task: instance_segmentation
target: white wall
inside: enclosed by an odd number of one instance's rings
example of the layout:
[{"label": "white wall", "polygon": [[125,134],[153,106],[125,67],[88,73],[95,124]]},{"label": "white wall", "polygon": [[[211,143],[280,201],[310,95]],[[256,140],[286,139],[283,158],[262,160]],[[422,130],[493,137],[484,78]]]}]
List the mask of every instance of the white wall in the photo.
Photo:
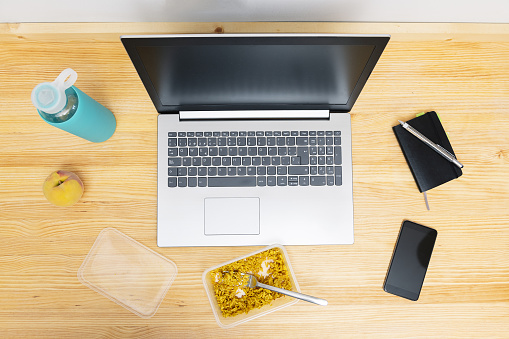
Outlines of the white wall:
[{"label": "white wall", "polygon": [[509,23],[509,0],[87,0],[0,0],[0,22],[133,22],[150,21],[154,22],[229,21],[360,21],[383,22],[478,22]]}]

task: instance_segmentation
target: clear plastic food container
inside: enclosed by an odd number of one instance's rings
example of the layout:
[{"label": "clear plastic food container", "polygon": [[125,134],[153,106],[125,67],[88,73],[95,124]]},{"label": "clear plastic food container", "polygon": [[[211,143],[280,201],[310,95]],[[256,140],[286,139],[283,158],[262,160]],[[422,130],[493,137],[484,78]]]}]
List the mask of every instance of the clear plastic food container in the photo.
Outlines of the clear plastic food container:
[{"label": "clear plastic food container", "polygon": [[288,270],[292,287],[291,291],[301,292],[289,260],[288,254],[282,245],[275,244],[248,254],[220,264],[212,267],[208,269],[203,273],[202,278],[205,289],[215,318],[219,326],[223,328],[230,328],[281,309],[294,304],[299,300],[288,296],[283,296],[277,299],[273,300],[271,304],[265,305],[261,308],[253,309],[246,313],[239,314],[231,317],[227,317],[223,316],[215,295],[212,280],[209,273],[214,270],[221,267],[252,256],[276,247],[281,251],[284,263]]},{"label": "clear plastic food container", "polygon": [[80,282],[125,308],[143,318],[149,318],[154,315],[175,278],[177,274],[177,267],[173,262],[113,228],[106,228],[100,233],[86,258],[78,271],[78,278]]}]

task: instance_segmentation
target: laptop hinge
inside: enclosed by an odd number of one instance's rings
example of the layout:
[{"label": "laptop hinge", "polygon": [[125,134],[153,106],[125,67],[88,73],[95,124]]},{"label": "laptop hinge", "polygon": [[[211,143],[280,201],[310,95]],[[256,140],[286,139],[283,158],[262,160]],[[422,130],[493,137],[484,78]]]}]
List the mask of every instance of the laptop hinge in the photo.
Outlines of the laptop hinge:
[{"label": "laptop hinge", "polygon": [[180,120],[193,120],[216,119],[311,119],[328,119],[330,116],[330,110],[248,110],[242,111],[179,111]]}]

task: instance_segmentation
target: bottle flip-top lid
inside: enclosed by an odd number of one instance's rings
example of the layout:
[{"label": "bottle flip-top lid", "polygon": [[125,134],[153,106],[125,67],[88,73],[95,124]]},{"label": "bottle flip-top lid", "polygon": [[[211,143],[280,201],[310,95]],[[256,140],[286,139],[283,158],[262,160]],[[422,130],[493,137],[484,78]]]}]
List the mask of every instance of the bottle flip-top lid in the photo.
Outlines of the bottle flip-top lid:
[{"label": "bottle flip-top lid", "polygon": [[68,68],[63,71],[60,74],[53,82],[45,82],[37,85],[33,90],[31,94],[31,98],[34,105],[36,107],[40,110],[46,113],[54,114],[59,112],[66,106],[67,100],[65,93],[65,90],[73,85],[77,79],[77,74],[72,68]]}]

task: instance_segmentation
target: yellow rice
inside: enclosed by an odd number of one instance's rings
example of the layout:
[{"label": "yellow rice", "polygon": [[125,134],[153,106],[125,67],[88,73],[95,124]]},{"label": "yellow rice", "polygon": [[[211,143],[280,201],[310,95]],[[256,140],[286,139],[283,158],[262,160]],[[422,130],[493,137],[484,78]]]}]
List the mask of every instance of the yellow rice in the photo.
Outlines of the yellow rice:
[{"label": "yellow rice", "polygon": [[279,248],[273,248],[257,254],[221,267],[210,272],[210,278],[212,282],[217,301],[224,317],[230,317],[243,313],[247,313],[251,310],[270,304],[274,300],[285,295],[261,288],[254,288],[244,287],[247,283],[248,276],[241,276],[237,272],[253,274],[259,282],[289,290],[292,288],[290,277],[288,270],[284,263],[283,254]]}]

